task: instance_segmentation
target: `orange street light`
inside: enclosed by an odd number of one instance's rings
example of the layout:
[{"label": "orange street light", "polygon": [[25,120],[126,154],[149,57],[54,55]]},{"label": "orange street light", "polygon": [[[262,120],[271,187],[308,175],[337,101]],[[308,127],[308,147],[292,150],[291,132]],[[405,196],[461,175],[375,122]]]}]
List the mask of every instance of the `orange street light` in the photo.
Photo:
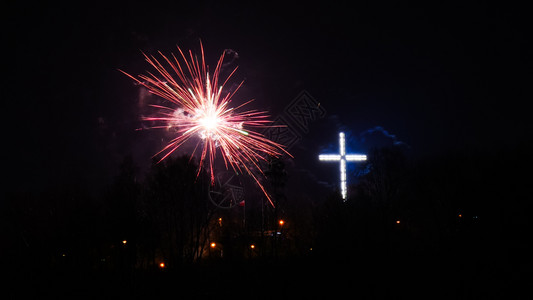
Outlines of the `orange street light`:
[{"label": "orange street light", "polygon": [[279,225],[282,226],[284,225],[284,220],[279,220]]},{"label": "orange street light", "polygon": [[160,268],[165,268],[165,264],[166,263],[162,262],[159,264]]},{"label": "orange street light", "polygon": [[214,242],[213,241],[210,245],[211,248],[215,248],[216,247],[216,243]]}]

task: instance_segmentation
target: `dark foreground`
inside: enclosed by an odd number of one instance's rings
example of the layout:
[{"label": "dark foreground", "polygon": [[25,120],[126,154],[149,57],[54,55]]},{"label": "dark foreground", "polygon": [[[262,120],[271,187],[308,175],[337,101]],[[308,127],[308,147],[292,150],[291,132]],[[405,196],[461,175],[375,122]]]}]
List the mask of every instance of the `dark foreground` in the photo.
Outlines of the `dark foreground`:
[{"label": "dark foreground", "polygon": [[178,268],[147,271],[136,270],[122,271],[45,270],[21,273],[11,278],[6,299],[52,298],[57,299],[152,299],[164,297],[183,299],[255,299],[311,299],[330,298],[397,299],[419,298],[436,299],[500,299],[527,298],[531,281],[531,259],[527,258],[531,247],[522,245],[493,245],[493,249],[477,249],[473,247],[459,251],[455,249],[421,253],[380,253],[379,249],[371,253],[358,253],[347,258],[341,253],[317,254],[296,258],[277,258],[231,261],[213,261],[184,266]]},{"label": "dark foreground", "polygon": [[[336,194],[329,197],[281,197],[277,211],[251,205],[242,210],[218,210],[206,198],[206,187],[196,183],[197,169],[186,156],[157,165],[145,183],[136,182],[131,161],[107,195],[98,200],[84,197],[81,191],[13,198],[5,208],[0,209],[3,233],[0,248],[6,288],[0,291],[0,299],[154,299],[158,298],[205,299],[330,299],[343,298],[390,299],[531,299],[532,269],[530,178],[522,174],[529,174],[533,164],[524,160],[533,150],[529,144],[519,151],[504,152],[497,156],[461,156],[413,165],[396,163],[402,161],[400,152],[389,150],[375,151],[372,168],[351,191],[353,198],[343,203]],[[202,252],[197,249],[207,249],[215,241],[215,249]],[[197,258],[184,253],[204,253]],[[200,261],[181,265],[177,261]],[[157,267],[160,262],[166,262],[165,268]],[[247,225],[242,227],[245,212]],[[258,228],[266,229],[258,235]]]}]

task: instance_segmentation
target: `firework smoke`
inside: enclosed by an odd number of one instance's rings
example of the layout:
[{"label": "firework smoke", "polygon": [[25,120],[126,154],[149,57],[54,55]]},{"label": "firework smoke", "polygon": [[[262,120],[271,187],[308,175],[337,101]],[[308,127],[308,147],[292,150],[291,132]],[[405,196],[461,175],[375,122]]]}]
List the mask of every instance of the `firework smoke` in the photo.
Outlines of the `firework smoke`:
[{"label": "firework smoke", "polygon": [[[256,175],[256,171],[263,175],[260,165],[261,160],[266,161],[267,156],[279,156],[287,152],[283,146],[268,139],[252,129],[270,127],[267,111],[245,110],[250,101],[236,107],[231,106],[231,99],[243,83],[242,81],[233,92],[224,92],[224,86],[235,72],[237,67],[224,79],[219,78],[226,51],[222,53],[213,72],[210,75],[209,66],[205,63],[203,46],[200,42],[201,53],[200,59],[189,50],[188,58],[178,46],[179,56],[172,54],[170,58],[160,53],[161,61],[152,56],[144,55],[147,62],[155,69],[154,73],[149,72],[145,75],[133,76],[121,70],[125,74],[147,89],[152,93],[166,100],[169,105],[150,105],[159,111],[154,115],[142,119],[149,121],[154,121],[157,125],[151,128],[160,128],[175,129],[176,135],[157,155],[161,154],[163,160],[186,142],[192,139],[196,139],[197,143],[192,155],[198,150],[200,154],[199,173],[202,168],[208,169],[212,185],[214,182],[214,164],[218,151],[223,159],[226,169],[231,168],[237,172],[245,173],[251,176],[272,204],[270,197]],[[163,63],[169,67],[167,71]]]}]

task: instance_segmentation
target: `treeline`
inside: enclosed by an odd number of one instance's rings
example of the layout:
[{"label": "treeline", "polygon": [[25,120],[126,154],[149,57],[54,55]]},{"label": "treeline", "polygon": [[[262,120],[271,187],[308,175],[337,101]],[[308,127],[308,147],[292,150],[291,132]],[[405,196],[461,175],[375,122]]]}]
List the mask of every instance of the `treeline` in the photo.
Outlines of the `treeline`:
[{"label": "treeline", "polygon": [[209,235],[214,209],[207,200],[207,186],[209,182],[203,172],[198,175],[197,166],[186,157],[171,158],[162,163],[154,164],[143,181],[136,179],[140,176],[132,159],[127,157],[121,164],[119,174],[111,185],[97,197],[92,197],[83,189],[65,187],[60,190],[40,194],[12,195],[8,202],[3,202],[2,219],[7,243],[3,243],[4,258],[10,258],[5,262],[14,270],[27,270],[71,268],[113,270],[122,270],[135,267],[146,268],[157,266],[162,262],[169,266],[198,260],[203,254]]},{"label": "treeline", "polygon": [[[458,153],[421,161],[410,160],[401,150],[394,148],[375,149],[350,188],[350,198],[344,203],[335,191],[324,199],[315,199],[310,203],[296,197],[288,197],[287,177],[292,176],[282,160],[273,160],[265,167],[266,185],[271,192],[276,209],[264,203],[254,206],[251,198],[247,212],[254,211],[255,220],[261,219],[262,223],[243,225],[243,210],[237,206],[228,210],[219,209],[208,199],[210,180],[189,157],[170,158],[153,166],[142,181],[133,159],[125,158],[114,181],[99,197],[90,196],[84,189],[66,187],[58,191],[36,195],[31,193],[11,195],[2,204],[3,262],[16,276],[25,277],[40,271],[91,270],[115,273],[127,273],[135,269],[156,270],[163,266],[170,269],[202,261],[260,258],[298,258],[355,262],[364,264],[387,257],[441,257],[445,261],[481,261],[499,256],[506,265],[526,253],[530,224],[531,202],[528,195],[531,166],[531,143],[511,150],[494,153],[482,152]],[[287,223],[282,228],[277,222],[282,219]]]},{"label": "treeline", "polygon": [[[528,216],[531,211],[531,203],[528,199],[529,175],[532,165],[529,153],[533,148],[528,144],[509,151],[488,154],[483,152],[457,153],[420,162],[407,159],[400,149],[392,148],[377,149],[370,153],[365,172],[352,187],[350,199],[344,204],[334,197],[330,197],[316,213],[315,224],[320,228],[317,242],[324,242],[324,248],[328,248],[333,241],[349,241],[349,247],[367,247],[375,242],[381,245],[375,247],[388,249],[394,245],[407,247],[411,250],[441,249],[448,246],[453,239],[498,242],[511,241],[524,241],[528,233],[530,221]],[[347,239],[342,236],[353,237]]]}]

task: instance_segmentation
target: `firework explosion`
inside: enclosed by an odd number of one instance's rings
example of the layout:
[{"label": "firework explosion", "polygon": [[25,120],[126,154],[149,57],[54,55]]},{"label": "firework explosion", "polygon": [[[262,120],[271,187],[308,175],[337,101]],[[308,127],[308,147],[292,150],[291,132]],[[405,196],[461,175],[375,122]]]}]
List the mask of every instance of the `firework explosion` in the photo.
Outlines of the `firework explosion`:
[{"label": "firework explosion", "polygon": [[[189,49],[188,58],[178,46],[182,62],[173,54],[171,58],[159,53],[163,60],[171,68],[167,70],[159,60],[143,53],[147,61],[157,72],[135,77],[125,72],[121,71],[154,94],[168,101],[170,106],[150,105],[159,111],[156,115],[142,118],[147,121],[155,121],[157,125],[152,128],[175,129],[176,135],[157,155],[162,154],[162,161],[187,141],[194,138],[198,140],[192,155],[200,148],[200,158],[198,174],[202,168],[208,168],[212,184],[214,184],[214,164],[218,148],[225,164],[226,170],[230,167],[237,172],[245,173],[251,176],[272,204],[270,197],[254,172],[255,170],[264,175],[259,164],[261,160],[265,161],[267,156],[279,156],[288,151],[284,151],[283,146],[268,139],[251,129],[270,127],[267,113],[263,111],[251,110],[242,110],[251,100],[235,108],[230,106],[231,99],[243,82],[232,92],[223,93],[224,86],[235,72],[237,67],[222,81],[219,77],[224,58],[224,52],[220,57],[214,71],[210,76],[209,69],[205,62],[203,47],[200,42],[201,53],[200,60]],[[173,71],[174,77],[169,70]]]}]

